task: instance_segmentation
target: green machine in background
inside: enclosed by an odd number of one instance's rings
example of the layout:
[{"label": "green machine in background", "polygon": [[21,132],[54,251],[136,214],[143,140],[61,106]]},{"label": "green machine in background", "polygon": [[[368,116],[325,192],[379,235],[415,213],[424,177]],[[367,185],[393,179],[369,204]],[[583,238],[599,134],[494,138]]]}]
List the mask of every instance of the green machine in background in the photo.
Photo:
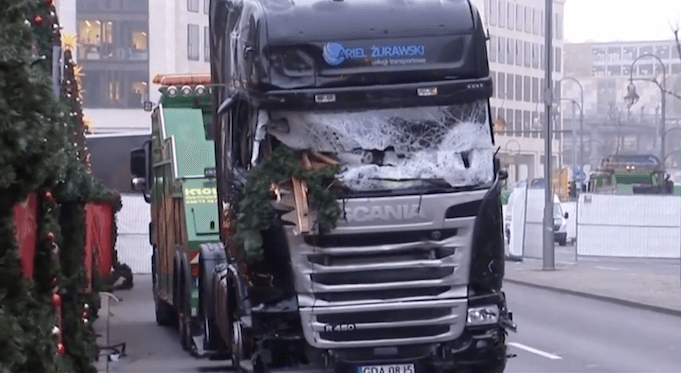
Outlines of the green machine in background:
[{"label": "green machine in background", "polygon": [[658,158],[652,155],[613,155],[603,159],[599,168],[591,174],[588,191],[592,193],[624,195],[645,194],[671,194],[675,191],[673,184]]}]

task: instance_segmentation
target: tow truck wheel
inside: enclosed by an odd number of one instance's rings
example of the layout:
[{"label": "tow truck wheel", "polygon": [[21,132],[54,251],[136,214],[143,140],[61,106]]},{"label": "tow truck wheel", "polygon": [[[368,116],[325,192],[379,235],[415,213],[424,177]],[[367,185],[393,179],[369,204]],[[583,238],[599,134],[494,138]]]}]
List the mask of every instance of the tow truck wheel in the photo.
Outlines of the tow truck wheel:
[{"label": "tow truck wheel", "polygon": [[232,363],[233,369],[237,372],[244,372],[240,365],[243,354],[243,337],[242,333],[241,324],[237,321],[232,322],[232,337],[231,343],[232,359]]},{"label": "tow truck wheel", "polygon": [[174,316],[172,307],[163,300],[159,298],[158,293],[159,292],[158,285],[158,277],[156,259],[156,248],[154,248],[152,256],[152,280],[153,284],[152,288],[154,301],[155,305],[155,311],[156,321],[159,326],[172,326],[175,321],[176,320]]},{"label": "tow truck wheel", "polygon": [[181,344],[184,350],[190,350],[192,346],[192,338],[191,317],[188,308],[188,303],[184,289],[184,287],[181,288],[179,297],[180,301],[179,306],[181,308],[179,320],[179,333]]}]

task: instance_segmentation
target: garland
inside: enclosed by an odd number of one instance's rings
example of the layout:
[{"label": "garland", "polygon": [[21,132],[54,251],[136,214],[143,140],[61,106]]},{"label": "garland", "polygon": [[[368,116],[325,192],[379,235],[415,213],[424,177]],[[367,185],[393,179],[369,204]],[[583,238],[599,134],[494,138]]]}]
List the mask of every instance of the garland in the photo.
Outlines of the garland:
[{"label": "garland", "polygon": [[279,182],[295,177],[300,177],[307,182],[311,200],[317,205],[320,231],[326,234],[336,223],[340,215],[340,210],[336,198],[328,187],[338,172],[338,168],[327,168],[314,172],[309,172],[305,170],[298,159],[299,152],[283,146],[279,146],[273,152],[263,163],[250,171],[247,183],[244,188],[242,198],[238,205],[239,211],[236,227],[236,240],[244,249],[246,259],[250,261],[262,260],[263,254],[263,240],[261,231],[269,230],[274,213],[270,202],[272,197],[270,188],[273,182]]}]

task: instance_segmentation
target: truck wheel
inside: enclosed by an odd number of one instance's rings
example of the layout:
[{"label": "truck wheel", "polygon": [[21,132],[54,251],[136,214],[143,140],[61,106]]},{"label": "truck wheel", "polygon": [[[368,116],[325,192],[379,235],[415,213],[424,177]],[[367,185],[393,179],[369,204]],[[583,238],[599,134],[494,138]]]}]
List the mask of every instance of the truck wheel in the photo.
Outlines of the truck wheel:
[{"label": "truck wheel", "polygon": [[243,357],[243,337],[241,325],[237,320],[232,323],[232,339],[231,344],[232,360],[232,364],[233,370],[239,373],[243,372],[240,363]]},{"label": "truck wheel", "polygon": [[176,318],[173,312],[173,308],[164,301],[158,297],[159,290],[158,287],[158,278],[156,260],[156,248],[154,248],[152,256],[152,279],[153,285],[152,289],[155,306],[155,311],[156,321],[159,326],[171,326],[175,323]]},{"label": "truck wheel", "polygon": [[200,249],[199,264],[200,268],[199,285],[199,312],[203,323],[204,339],[204,348],[207,350],[215,350],[220,354],[229,350],[225,345],[217,329],[213,299],[213,285],[212,281],[216,266],[226,262],[226,257],[222,243],[207,243],[201,244]]},{"label": "truck wheel", "polygon": [[179,335],[181,344],[183,349],[187,351],[191,349],[192,345],[192,336],[191,319],[188,302],[185,290],[183,285],[179,290],[179,294],[178,298],[179,300],[178,307],[180,310],[178,319],[179,327]]}]

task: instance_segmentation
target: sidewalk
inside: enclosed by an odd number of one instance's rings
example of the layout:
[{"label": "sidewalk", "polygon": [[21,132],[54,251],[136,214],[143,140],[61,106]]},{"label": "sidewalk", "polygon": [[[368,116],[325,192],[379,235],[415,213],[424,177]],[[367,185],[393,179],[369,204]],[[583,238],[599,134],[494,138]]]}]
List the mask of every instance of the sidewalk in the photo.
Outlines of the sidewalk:
[{"label": "sidewalk", "polygon": [[630,268],[615,268],[595,266],[591,263],[585,262],[569,263],[557,262],[555,271],[542,271],[542,260],[530,259],[525,259],[521,262],[506,262],[505,282],[530,286],[622,304],[681,316],[681,274],[677,270],[675,274],[670,272],[660,273],[644,269]]}]

